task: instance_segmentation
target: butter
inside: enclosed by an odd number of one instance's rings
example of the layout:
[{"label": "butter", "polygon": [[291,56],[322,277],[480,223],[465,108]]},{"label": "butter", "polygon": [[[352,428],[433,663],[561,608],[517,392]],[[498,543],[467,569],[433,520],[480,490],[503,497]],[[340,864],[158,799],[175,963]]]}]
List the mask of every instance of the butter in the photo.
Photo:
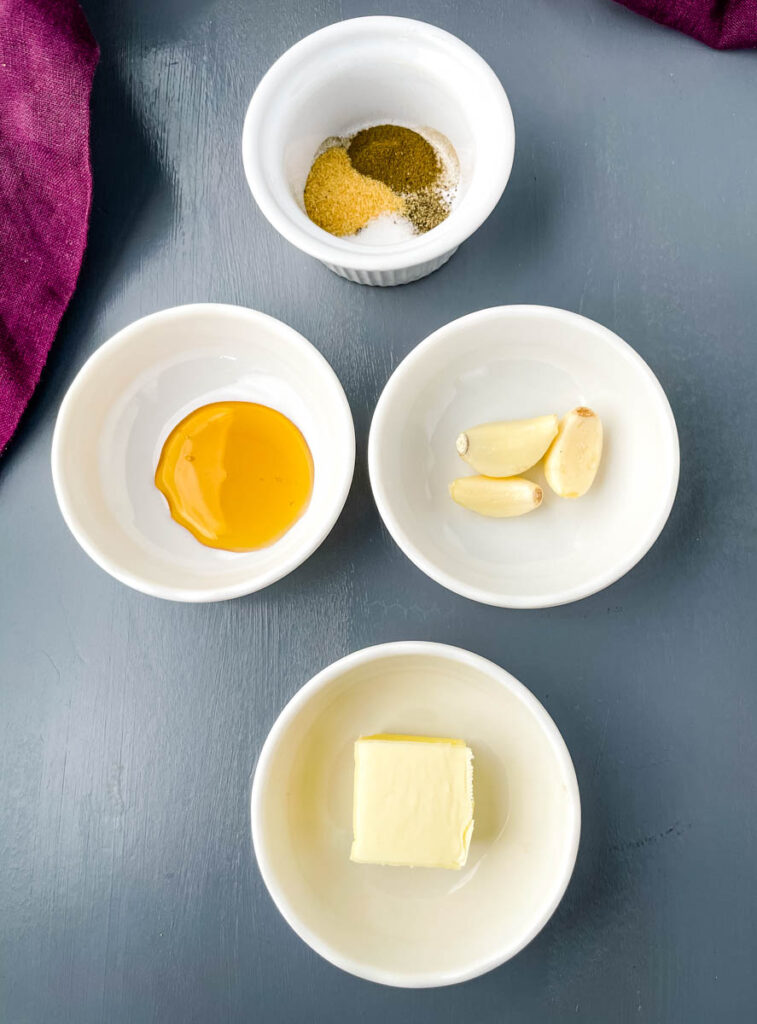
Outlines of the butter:
[{"label": "butter", "polygon": [[462,740],[389,734],[362,737],[356,741],[353,816],[354,838],[350,857],[353,862],[385,865],[458,869],[466,864],[473,826],[472,752]]}]

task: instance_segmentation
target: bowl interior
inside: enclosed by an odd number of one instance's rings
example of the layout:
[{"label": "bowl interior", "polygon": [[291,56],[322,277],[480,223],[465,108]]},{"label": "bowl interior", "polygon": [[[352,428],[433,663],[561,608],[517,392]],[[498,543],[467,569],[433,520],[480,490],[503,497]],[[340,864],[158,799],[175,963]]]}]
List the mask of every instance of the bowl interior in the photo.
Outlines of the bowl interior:
[{"label": "bowl interior", "polygon": [[[434,233],[448,233],[453,218],[475,216],[478,205],[493,207],[509,175],[514,137],[509,106],[501,86],[491,70],[476,53],[446,32],[412,20],[379,17],[356,19],[323,30],[306,39],[286,53],[263,80],[250,105],[255,128],[245,132],[246,159],[257,169],[255,175],[280,213],[307,234],[349,251],[356,243],[328,235],[310,221],[304,212],[303,195],[305,182],[316,151],[327,137],[349,134],[368,125],[392,121],[412,127],[428,127],[446,135],[455,148],[461,164],[460,188],[453,213]],[[414,247],[422,238],[394,244],[390,248]]]},{"label": "bowl interior", "polygon": [[[105,568],[139,588],[155,594],[165,589],[193,591],[197,599],[220,588],[243,587],[250,590],[281,575],[308,555],[336,519],[351,479],[355,435],[344,393],[327,363],[310,344],[289,328],[267,316],[235,307],[197,306],[165,311],[133,324],[97,352],[75,380],[61,410],[55,439],[56,485],[69,523],[82,543]],[[301,429],[312,451],[315,469],[313,495],[304,516],[275,545],[249,553],[224,552],[204,547],[170,517],[166,500],[154,485],[154,471],[164,441],[174,425],[197,406],[226,399],[260,402],[282,411]]]},{"label": "bowl interior", "polygon": [[[477,313],[444,327],[409,356],[392,377],[378,405],[370,437],[371,478],[379,507],[395,539],[420,567],[453,590],[489,603],[528,607],[560,603],[591,593],[616,579],[644,554],[663,526],[674,495],[678,471],[677,433],[667,400],[648,367],[627,345],[603,328],[582,317],[539,307],[507,307]],[[540,465],[522,474],[544,486],[544,501],[536,511],[514,519],[487,519],[456,505],[447,494],[450,481],[474,472],[455,452],[457,433],[481,422],[563,413],[585,404],[598,412],[604,424],[604,452],[593,488],[580,500],[559,499],[547,485]]]},{"label": "bowl interior", "polygon": [[[577,840],[578,800],[572,765],[556,728],[538,703],[519,683],[480,659],[462,660],[447,653],[387,653],[337,669],[329,683],[303,700],[275,738],[270,756],[258,768],[259,817],[253,821],[256,849],[268,883],[289,921],[325,956],[349,970],[372,979],[400,985],[442,984],[484,971],[520,948],[541,926],[561,896],[572,869]],[[378,731],[465,738],[474,753],[475,826],[467,866],[461,870],[389,868],[351,863],[349,857],[352,834],[353,745],[356,737]]]}]

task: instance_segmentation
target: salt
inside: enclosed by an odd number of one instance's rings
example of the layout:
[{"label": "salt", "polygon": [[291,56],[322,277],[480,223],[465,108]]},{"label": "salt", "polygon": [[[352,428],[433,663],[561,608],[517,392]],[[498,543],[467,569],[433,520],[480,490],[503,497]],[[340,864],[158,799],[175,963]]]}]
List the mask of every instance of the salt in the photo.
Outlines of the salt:
[{"label": "salt", "polygon": [[348,237],[350,241],[369,246],[391,245],[406,241],[414,237],[415,233],[413,226],[406,217],[390,213],[384,213],[370,220],[367,225],[355,234]]}]

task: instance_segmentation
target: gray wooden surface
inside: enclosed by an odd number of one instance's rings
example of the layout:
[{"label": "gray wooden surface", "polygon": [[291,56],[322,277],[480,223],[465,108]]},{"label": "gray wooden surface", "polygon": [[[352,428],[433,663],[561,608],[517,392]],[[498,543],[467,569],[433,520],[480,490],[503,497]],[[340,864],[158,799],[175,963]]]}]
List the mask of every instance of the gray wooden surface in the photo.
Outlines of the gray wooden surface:
[{"label": "gray wooden surface", "polygon": [[[444,269],[422,282],[397,290],[370,290],[342,281],[285,243],[259,215],[243,178],[239,137],[246,104],[264,69],[290,44],[323,24],[378,10],[357,0],[84,0],[103,53],[93,96],[94,209],[86,264],[40,389],[0,470],[0,972],[2,1024],[166,1022],[554,1022],[741,1022],[753,1020],[757,1002],[755,652],[755,325],[757,321],[757,53],[719,54],[603,0],[386,1],[380,12],[414,15],[446,27],[476,47],[500,75],[513,105],[518,137],[513,177],[499,208]],[[401,992],[357,981],[323,962],[290,932],[263,889],[249,842],[248,781],[263,740],[280,708],[315,671],[355,648],[400,637],[450,641],[500,662],[534,691],[553,715],[573,754],[583,799],[584,829],[575,877],[556,916],[532,945],[495,973],[452,990]],[[454,317],[490,304],[540,302],[580,311],[618,331],[649,361],[670,397],[681,435],[682,483],[669,525],[645,561],[608,591],[569,607],[539,612],[502,611],[473,604],[431,583],[404,558],[380,524],[366,479],[365,448],[371,410],[393,367],[422,337]],[[58,515],[49,474],[53,418],[64,391],[88,354],[125,323],[161,307],[202,298],[248,304],[292,323],[328,357],[347,389],[358,431],[358,472],[344,514],[327,542],[300,570],[261,594],[222,605],[189,607],[146,599],[111,580],[83,555]]]}]

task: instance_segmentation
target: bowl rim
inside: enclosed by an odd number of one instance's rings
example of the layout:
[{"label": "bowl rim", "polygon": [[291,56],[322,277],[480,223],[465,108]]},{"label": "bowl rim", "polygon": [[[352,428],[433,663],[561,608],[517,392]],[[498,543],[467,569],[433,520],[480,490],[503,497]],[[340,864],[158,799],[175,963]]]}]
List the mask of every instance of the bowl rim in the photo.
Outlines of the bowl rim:
[{"label": "bowl rim", "polygon": [[[651,368],[630,345],[609,329],[585,316],[556,307],[522,304],[490,307],[467,314],[443,325],[413,348],[393,371],[378,400],[371,423],[368,446],[369,475],[375,502],[383,522],[401,550],[425,574],[452,592],[490,606],[523,609],[556,607],[586,598],[613,584],[633,568],[653,546],[668,520],[676,495],[680,472],[680,448],[674,416],[665,392]],[[524,315],[577,324],[597,334],[623,358],[640,370],[658,404],[667,427],[666,439],[670,446],[671,472],[660,509],[637,544],[613,565],[580,584],[535,595],[498,592],[466,583],[437,565],[417,548],[394,513],[385,480],[379,469],[379,449],[393,391],[436,344],[470,324]]]},{"label": "bowl rim", "polygon": [[[299,689],[279,713],[263,744],[254,771],[250,798],[252,843],[262,878],[275,905],[287,923],[299,937],[319,955],[340,969],[368,981],[401,988],[432,988],[460,983],[487,973],[512,958],[533,940],[551,918],[564,895],[573,873],[578,852],[581,832],[581,811],[580,794],[574,766],[566,744],[555,722],[535,695],[510,673],[492,661],[465,649],[431,641],[395,641],[366,647],[347,655],[325,667]],[[262,827],[264,791],[272,760],[286,730],[313,697],[355,667],[374,661],[407,655],[445,658],[478,670],[513,693],[537,719],[549,741],[565,778],[568,803],[571,814],[569,841],[562,870],[552,900],[532,926],[514,943],[460,970],[426,971],[402,975],[375,967],[342,954],[304,923],[277,880],[273,858],[266,847]]]},{"label": "bowl rim", "polygon": [[[511,106],[499,78],[480,54],[456,36],[438,27],[416,19],[379,15],[372,15],[339,21],[318,30],[301,39],[281,55],[270,67],[258,84],[247,107],[242,134],[242,156],[245,175],[255,201],[270,224],[295,247],[329,265],[357,271],[391,271],[417,267],[452,252],[481,226],[498,203],[509,180],[514,157],[515,129]],[[504,142],[499,167],[493,166],[487,176],[488,196],[472,215],[454,219],[454,210],[446,222],[448,230],[439,233],[433,232],[408,241],[377,247],[349,244],[343,239],[337,240],[314,224],[311,232],[289,218],[279,205],[268,186],[259,147],[256,143],[269,112],[269,108],[280,82],[286,80],[301,61],[316,56],[324,45],[356,35],[372,35],[388,29],[442,42],[480,70],[496,114],[491,117],[494,125],[498,120]]]},{"label": "bowl rim", "polygon": [[[274,317],[248,307],[224,303],[202,302],[165,308],[142,317],[126,325],[98,347],[86,360],[69,386],[59,408],[53,432],[51,451],[51,467],[54,490],[63,519],[76,540],[94,562],[118,581],[148,596],[188,603],[208,603],[231,599],[258,591],[281,579],[300,565],[320,546],[335,524],[345,504],[353,479],[355,459],[355,435],[353,418],[345,392],[334,370],[319,350],[295,329]],[[242,582],[212,587],[182,587],[154,583],[131,571],[104,553],[91,538],[76,512],[63,464],[63,457],[69,420],[81,394],[112,356],[130,344],[144,330],[197,315],[210,315],[244,320],[252,327],[263,325],[278,334],[281,341],[315,359],[333,390],[331,398],[340,407],[346,452],[338,486],[333,491],[328,513],[311,531],[297,550],[265,573],[257,573]],[[156,350],[156,362],[161,354]]]}]

